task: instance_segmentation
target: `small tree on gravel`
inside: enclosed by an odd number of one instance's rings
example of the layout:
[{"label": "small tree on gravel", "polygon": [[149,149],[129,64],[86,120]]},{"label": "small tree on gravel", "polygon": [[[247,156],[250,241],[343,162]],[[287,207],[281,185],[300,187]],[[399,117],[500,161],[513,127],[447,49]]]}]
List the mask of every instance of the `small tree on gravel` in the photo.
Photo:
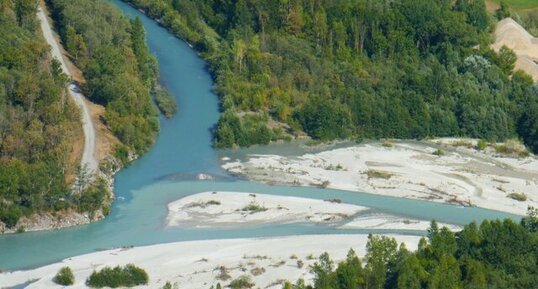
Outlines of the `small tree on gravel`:
[{"label": "small tree on gravel", "polygon": [[66,286],[73,285],[75,280],[74,275],[70,267],[62,267],[55,276],[53,280],[55,283],[61,285]]}]

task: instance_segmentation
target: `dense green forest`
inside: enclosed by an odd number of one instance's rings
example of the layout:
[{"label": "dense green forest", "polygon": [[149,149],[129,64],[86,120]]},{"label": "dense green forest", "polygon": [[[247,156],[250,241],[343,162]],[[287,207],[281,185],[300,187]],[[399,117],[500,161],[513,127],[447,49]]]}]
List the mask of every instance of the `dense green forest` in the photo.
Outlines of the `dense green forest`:
[{"label": "dense green forest", "polygon": [[523,219],[519,225],[510,219],[491,221],[485,221],[481,224],[471,223],[460,232],[454,233],[445,228],[439,228],[434,221],[428,232],[427,239],[421,239],[417,252],[411,252],[391,238],[382,236],[369,236],[364,265],[352,250],[348,254],[347,259],[335,265],[326,253],[321,255],[318,262],[310,268],[314,276],[313,286],[307,285],[301,279],[294,285],[287,283],[283,289],[305,289],[309,288],[322,289],[381,289],[385,288],[412,289],[442,289],[471,288],[475,289],[506,288],[538,288],[538,219],[535,211],[531,211],[531,215]]},{"label": "dense green forest", "polygon": [[538,89],[527,75],[513,71],[514,55],[508,48],[497,54],[489,48],[494,17],[486,12],[484,0],[403,0],[389,1],[367,0],[327,0],[309,1],[301,0],[271,1],[247,0],[125,0],[145,11],[176,34],[191,43],[209,63],[216,80],[215,89],[221,98],[222,113],[215,136],[216,147],[246,146],[285,137],[286,132],[297,136],[303,131],[315,139],[326,140],[337,138],[421,138],[431,136],[468,136],[496,141],[519,136],[533,151],[538,151],[537,130]]},{"label": "dense green forest", "polygon": [[[102,209],[107,214],[110,197],[106,182],[97,178],[90,184],[80,185],[83,169],[78,168],[72,154],[76,131],[81,132],[78,108],[72,102],[65,89],[69,79],[61,71],[59,64],[51,59],[48,45],[43,41],[36,16],[38,0],[0,1],[0,29],[2,37],[0,44],[0,220],[10,228],[15,226],[20,217],[37,212],[53,212],[73,209],[82,212],[94,212]],[[175,102],[157,83],[158,73],[156,59],[150,54],[145,41],[144,29],[140,19],[129,21],[110,5],[99,1],[74,1],[52,0],[48,2],[65,47],[75,62],[81,69],[87,82],[82,87],[91,100],[104,105],[106,109],[104,119],[112,131],[125,146],[118,147],[118,152],[125,155],[129,151],[143,154],[153,142],[159,129],[158,116],[151,99],[153,95],[157,106],[169,117],[175,112]],[[73,187],[73,179],[76,174],[80,178]]]},{"label": "dense green forest", "polygon": [[[158,72],[156,59],[149,53],[145,40],[145,32],[140,19],[129,21],[119,11],[109,4],[102,1],[85,0],[81,1],[55,0],[47,0],[57,29],[68,52],[76,64],[82,71],[86,81],[83,87],[85,95],[94,102],[104,105],[106,109],[105,118],[106,123],[118,138],[137,153],[142,153],[147,150],[154,140],[159,129],[158,115],[151,101],[152,93],[161,96],[166,93],[157,85]],[[173,114],[173,110],[167,114]]]},{"label": "dense green forest", "polygon": [[[47,43],[43,40],[36,16],[37,1],[0,1],[0,69],[0,220],[9,227],[13,227],[21,216],[30,214],[37,211],[57,211],[73,208],[92,212],[100,207],[106,195],[97,184],[76,195],[72,195],[68,175],[75,175],[76,166],[72,157],[75,132],[81,131],[79,110],[68,95],[66,89],[68,79],[61,71],[59,62],[52,60]],[[92,203],[87,202],[96,198],[98,202]]]}]

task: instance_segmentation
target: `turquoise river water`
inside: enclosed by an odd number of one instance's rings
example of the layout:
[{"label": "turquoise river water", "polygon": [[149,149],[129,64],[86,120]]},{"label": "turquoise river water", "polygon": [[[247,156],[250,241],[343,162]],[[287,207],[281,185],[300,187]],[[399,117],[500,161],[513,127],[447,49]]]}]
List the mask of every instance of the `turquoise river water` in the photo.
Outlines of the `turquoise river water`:
[{"label": "turquoise river water", "polygon": [[[308,224],[264,225],[231,228],[203,229],[167,228],[163,226],[167,203],[182,197],[199,192],[219,190],[262,193],[306,197],[321,199],[338,198],[345,202],[371,207],[371,212],[380,212],[427,220],[433,219],[454,224],[464,224],[475,220],[479,221],[488,218],[519,217],[503,213],[477,208],[464,208],[450,205],[326,189],[299,187],[271,186],[230,178],[219,168],[219,158],[227,153],[215,151],[211,146],[211,129],[218,120],[218,98],[212,92],[212,79],[204,63],[186,43],[176,38],[143,14],[120,1],[109,0],[128,17],[141,16],[146,29],[149,47],[159,60],[161,81],[176,99],[179,106],[179,112],[171,119],[161,119],[161,130],[155,145],[149,152],[116,176],[115,191],[117,197],[111,215],[104,220],[90,224],[56,231],[38,232],[0,236],[0,270],[10,270],[36,267],[72,256],[113,247],[150,244],[189,240],[247,237],[277,236],[303,234],[376,233],[388,232],[393,233],[421,234],[425,232],[401,232],[393,230],[342,230],[334,227]],[[294,150],[290,145],[257,147],[256,152],[287,153]],[[199,173],[204,173],[217,176],[216,181],[197,181],[193,176]]]}]

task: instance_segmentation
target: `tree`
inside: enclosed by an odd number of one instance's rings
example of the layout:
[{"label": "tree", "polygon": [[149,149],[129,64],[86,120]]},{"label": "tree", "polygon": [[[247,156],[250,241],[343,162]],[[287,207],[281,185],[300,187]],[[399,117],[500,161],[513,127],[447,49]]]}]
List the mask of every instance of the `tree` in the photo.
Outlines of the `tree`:
[{"label": "tree", "polygon": [[338,264],[338,266],[336,270],[336,274],[338,282],[338,289],[353,289],[365,284],[363,269],[360,260],[352,249],[350,249],[347,255],[346,260]]},{"label": "tree", "polygon": [[75,280],[75,278],[72,271],[70,267],[62,267],[55,276],[53,280],[55,283],[61,285],[66,286],[73,285]]},{"label": "tree", "polygon": [[429,280],[429,284],[428,288],[433,289],[448,289],[461,288],[461,274],[457,260],[452,256],[446,255],[442,255],[437,266],[433,271]]},{"label": "tree", "polygon": [[497,19],[497,20],[501,20],[505,18],[507,18],[511,16],[510,10],[508,6],[505,1],[501,1],[500,3],[500,7],[495,11],[495,15]]},{"label": "tree", "polygon": [[516,53],[504,45],[500,48],[496,62],[500,69],[501,68],[504,73],[508,75],[512,74],[512,72],[515,66],[515,63],[517,59]]},{"label": "tree", "polygon": [[328,289],[337,288],[338,285],[336,277],[333,271],[333,262],[329,257],[328,253],[324,253],[319,256],[319,261],[314,264],[311,269],[311,272],[314,276],[314,287],[317,289]]},{"label": "tree", "polygon": [[380,289],[384,287],[389,263],[394,263],[397,251],[397,243],[395,239],[384,236],[377,236],[369,234],[368,238],[366,259],[368,264],[365,266],[366,276],[366,284],[367,288]]},{"label": "tree", "polygon": [[415,256],[410,256],[402,265],[398,273],[397,282],[397,289],[419,289],[423,288],[423,285],[428,278],[428,274],[421,264],[419,259]]}]

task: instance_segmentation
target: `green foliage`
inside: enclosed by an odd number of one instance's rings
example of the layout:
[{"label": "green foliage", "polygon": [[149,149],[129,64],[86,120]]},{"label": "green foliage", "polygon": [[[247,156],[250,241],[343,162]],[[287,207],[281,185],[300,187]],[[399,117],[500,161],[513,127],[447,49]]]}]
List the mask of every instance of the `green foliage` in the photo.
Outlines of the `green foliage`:
[{"label": "green foliage", "polygon": [[255,284],[251,281],[250,277],[245,275],[246,276],[241,276],[236,279],[232,280],[230,284],[227,286],[230,287],[232,289],[244,289],[253,288]]},{"label": "green foliage", "polygon": [[344,106],[336,102],[322,98],[309,98],[306,104],[296,112],[296,117],[299,122],[307,133],[314,138],[324,141],[339,138],[348,138],[351,134],[351,116]]},{"label": "green foliage", "polygon": [[527,200],[527,195],[522,193],[511,193],[506,196],[517,201],[523,202]]},{"label": "green foliage", "polygon": [[222,148],[231,147],[235,145],[244,146],[249,146],[255,144],[268,144],[271,140],[275,140],[277,136],[277,131],[269,129],[266,124],[267,119],[267,115],[247,115],[241,118],[239,117],[231,111],[225,111],[222,115],[218,123],[218,127],[215,136],[215,143],[218,148]]},{"label": "green foliage", "polygon": [[479,141],[478,139],[477,145],[477,149],[482,151],[483,150],[487,148],[488,144],[486,140],[482,139],[480,139]]},{"label": "green foliage", "polygon": [[108,287],[114,288],[123,287],[131,287],[139,285],[146,285],[149,280],[147,273],[142,269],[132,264],[129,264],[123,267],[118,266],[113,268],[106,267],[101,270],[97,272],[94,271],[90,276],[87,281],[87,285],[91,287],[97,288]]},{"label": "green foliage", "polygon": [[21,217],[37,212],[51,212],[58,211],[71,207],[69,176],[74,174],[75,166],[71,156],[75,133],[80,128],[78,109],[71,101],[65,89],[67,78],[61,71],[58,62],[51,59],[48,46],[41,35],[36,17],[37,0],[23,0],[21,1],[4,1],[0,5],[0,87],[0,220],[10,228],[14,228]]},{"label": "green foliage", "polygon": [[510,9],[506,2],[505,1],[501,1],[500,3],[500,7],[495,11],[495,15],[498,21],[503,19],[511,16]]},{"label": "green foliage", "polygon": [[253,213],[262,212],[267,210],[268,209],[256,203],[252,202],[241,209],[241,211],[243,211],[248,212],[252,214]]},{"label": "green foliage", "polygon": [[366,173],[369,179],[371,178],[384,179],[390,179],[393,175],[389,173],[376,170],[369,169]]},{"label": "green foliage", "polygon": [[77,195],[76,200],[77,207],[80,212],[88,212],[92,213],[102,208],[104,204],[108,203],[110,197],[108,188],[105,180],[100,178],[99,178],[90,186]]},{"label": "green foliage", "polygon": [[[480,225],[473,223],[468,225],[460,232],[454,233],[445,228],[439,228],[436,222],[432,222],[428,235],[428,240],[422,238],[416,252],[408,252],[403,245],[399,249],[395,240],[387,237],[369,236],[365,260],[366,264],[363,268],[353,252],[348,253],[348,257],[334,269],[333,262],[327,254],[320,255],[320,260],[311,267],[314,277],[313,288],[347,289],[352,288],[394,288],[407,289],[440,288],[446,289],[461,288],[535,288],[538,284],[538,268],[535,264],[538,260],[538,251],[534,248],[538,245],[537,224],[537,210],[529,207],[529,215],[518,224],[509,219],[502,221],[485,221]],[[308,288],[289,286],[285,288]]]},{"label": "green foliage", "polygon": [[[215,90],[221,97],[222,114],[215,133],[215,146],[220,147],[247,146],[279,139],[302,130],[315,139],[327,140],[352,137],[373,138],[422,138],[428,136],[466,136],[497,141],[521,134],[516,128],[522,114],[528,111],[528,106],[521,105],[524,99],[532,99],[535,103],[537,97],[528,90],[520,90],[509,77],[513,68],[513,54],[506,48],[498,55],[488,48],[491,22],[483,0],[438,1],[418,0],[376,1],[277,1],[269,2],[250,0],[229,3],[215,0],[184,0],[170,1],[128,0],[142,9],[177,35],[191,43],[209,63],[216,79]],[[289,130],[283,134],[270,134],[267,125],[271,119],[288,124]],[[269,117],[252,121],[252,115],[265,115]],[[529,137],[523,137],[527,145],[534,141]],[[531,127],[537,127],[533,120]]]},{"label": "green foliage", "polygon": [[73,285],[75,280],[74,274],[73,273],[70,267],[62,267],[58,272],[53,279],[53,281],[57,284],[65,286]]},{"label": "green foliage", "polygon": [[162,87],[158,86],[154,89],[153,94],[153,96],[155,100],[157,106],[161,112],[165,117],[170,118],[176,113],[177,109],[177,105],[174,98],[165,90]]},{"label": "green foliage", "polygon": [[436,150],[431,154],[438,156],[442,156],[447,154],[446,153],[444,150],[438,149]]},{"label": "green foliage", "polygon": [[534,9],[538,8],[538,4],[536,1],[532,0],[493,0],[494,2],[501,3],[499,4],[505,3],[506,6],[512,7],[516,9]]},{"label": "green foliage", "polygon": [[[86,84],[83,88],[86,95],[93,101],[105,106],[105,121],[115,135],[132,150],[138,153],[146,151],[153,143],[159,128],[157,113],[151,101],[151,95],[157,85],[158,72],[156,59],[150,55],[146,44],[143,26],[140,19],[136,19],[130,22],[118,11],[109,4],[102,1],[82,0],[84,1],[48,0],[47,3],[50,8],[57,28],[68,51],[77,66],[81,69],[86,80]],[[160,91],[152,94],[162,94]]]}]

